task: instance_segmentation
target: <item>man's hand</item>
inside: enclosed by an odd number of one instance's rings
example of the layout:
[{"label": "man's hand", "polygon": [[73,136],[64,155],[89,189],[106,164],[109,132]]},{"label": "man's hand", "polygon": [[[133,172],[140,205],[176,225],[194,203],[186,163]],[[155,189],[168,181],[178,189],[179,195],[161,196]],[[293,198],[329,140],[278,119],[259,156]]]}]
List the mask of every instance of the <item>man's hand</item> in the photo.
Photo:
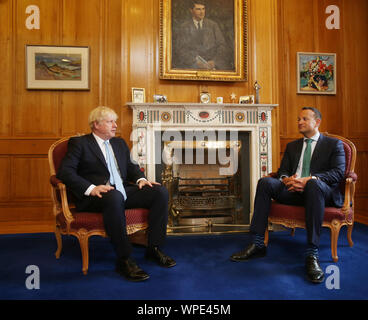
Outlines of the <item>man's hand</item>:
[{"label": "man's hand", "polygon": [[100,198],[102,198],[101,192],[102,193],[106,193],[114,189],[114,187],[106,185],[99,185],[92,189],[92,190],[90,194],[92,196],[96,196]]},{"label": "man's hand", "polygon": [[282,182],[288,187],[292,185],[294,180],[296,177],[295,173],[294,175],[290,176],[291,177],[286,177],[282,179]]},{"label": "man's hand", "polygon": [[296,178],[296,175],[293,175],[293,176],[285,178],[282,181],[286,186],[290,192],[303,192],[306,184],[311,178],[311,177]]},{"label": "man's hand", "polygon": [[213,60],[209,60],[207,63],[208,69],[213,70],[215,70],[215,62]]},{"label": "man's hand", "polygon": [[311,178],[312,177],[304,177],[302,178],[297,178],[294,180],[294,184],[293,187],[295,191],[299,192],[303,192],[306,184]]},{"label": "man's hand", "polygon": [[143,186],[147,185],[151,187],[153,187],[153,185],[161,185],[160,183],[156,182],[151,182],[147,180],[143,179],[139,181],[138,184],[139,189],[142,189],[143,187]]},{"label": "man's hand", "polygon": [[215,70],[215,62],[212,60],[211,60],[207,62],[202,61],[198,59],[197,58],[196,63],[197,67],[200,69]]}]

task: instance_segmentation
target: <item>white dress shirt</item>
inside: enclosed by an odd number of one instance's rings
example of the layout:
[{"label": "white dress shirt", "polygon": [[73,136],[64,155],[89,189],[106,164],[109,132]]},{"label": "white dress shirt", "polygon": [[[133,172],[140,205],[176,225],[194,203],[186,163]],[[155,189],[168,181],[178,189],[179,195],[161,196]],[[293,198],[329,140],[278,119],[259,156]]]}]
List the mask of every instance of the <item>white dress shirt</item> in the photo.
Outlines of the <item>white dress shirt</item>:
[{"label": "white dress shirt", "polygon": [[[104,140],[95,134],[93,132],[92,134],[96,140],[97,143],[100,148],[102,153],[103,153],[105,160],[107,159],[106,151],[104,142],[106,141]],[[87,189],[84,194],[87,196],[89,196],[91,192],[96,186],[97,185],[91,184]],[[113,157],[116,164],[117,169],[121,177],[121,175],[117,163],[114,152],[112,148],[110,143],[108,143],[108,147],[109,147],[111,152],[112,152]],[[145,178],[141,178],[136,181],[137,185],[138,184],[140,180],[146,180]],[[106,184],[106,185],[110,185],[109,179],[108,181]]]},{"label": "white dress shirt", "polygon": [[203,19],[199,21],[195,19],[193,19],[193,21],[197,30],[200,29],[202,29],[203,25]]}]

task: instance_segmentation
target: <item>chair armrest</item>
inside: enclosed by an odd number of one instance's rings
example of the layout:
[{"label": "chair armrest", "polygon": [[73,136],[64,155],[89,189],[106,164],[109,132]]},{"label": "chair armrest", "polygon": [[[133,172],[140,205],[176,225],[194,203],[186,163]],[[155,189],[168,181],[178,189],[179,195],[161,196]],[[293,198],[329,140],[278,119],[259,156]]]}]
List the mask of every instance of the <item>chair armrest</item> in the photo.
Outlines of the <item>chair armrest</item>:
[{"label": "chair armrest", "polygon": [[268,176],[273,178],[277,178],[277,174],[278,176],[277,172],[272,172],[268,174]]},{"label": "chair armrest", "polygon": [[67,228],[69,232],[70,223],[74,220],[74,218],[70,210],[67,196],[66,185],[61,182],[59,182],[57,186],[60,191],[62,207],[63,214],[67,223]]},{"label": "chair armrest", "polygon": [[351,207],[354,211],[354,201],[355,185],[357,177],[356,173],[355,176],[351,177],[347,177],[345,181],[344,200],[344,205],[343,203],[342,211],[345,215],[345,219],[350,222],[349,216]]},{"label": "chair armrest", "polygon": [[65,184],[61,183],[63,182],[57,178],[56,179],[56,175],[52,175],[51,177],[50,175],[50,183],[52,187],[54,195],[54,202],[59,208],[61,204],[61,210],[57,210],[56,214],[62,214],[66,222],[67,228],[69,231],[70,224],[74,219],[73,214],[71,213],[68,201],[67,192]]},{"label": "chair armrest", "polygon": [[351,171],[347,173],[345,177],[347,180],[347,178],[351,178],[353,182],[356,182],[357,180],[357,174],[355,172],[351,172]]},{"label": "chair armrest", "polygon": [[50,182],[53,187],[57,187],[58,184],[63,182],[57,178],[56,179],[56,175],[52,175],[51,177],[50,175]]}]

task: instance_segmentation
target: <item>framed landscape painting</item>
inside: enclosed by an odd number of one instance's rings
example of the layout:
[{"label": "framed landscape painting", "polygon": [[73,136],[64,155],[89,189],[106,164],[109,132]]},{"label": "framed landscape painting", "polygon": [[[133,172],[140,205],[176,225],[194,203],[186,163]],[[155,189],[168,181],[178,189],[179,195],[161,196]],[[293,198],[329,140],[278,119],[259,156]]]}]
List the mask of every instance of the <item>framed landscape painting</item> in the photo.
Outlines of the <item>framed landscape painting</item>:
[{"label": "framed landscape painting", "polygon": [[33,89],[66,90],[89,90],[89,47],[69,46],[54,46],[32,45],[26,45],[26,89]]},{"label": "framed landscape painting", "polygon": [[317,53],[297,52],[297,92],[303,94],[336,94],[336,54],[332,53]]}]

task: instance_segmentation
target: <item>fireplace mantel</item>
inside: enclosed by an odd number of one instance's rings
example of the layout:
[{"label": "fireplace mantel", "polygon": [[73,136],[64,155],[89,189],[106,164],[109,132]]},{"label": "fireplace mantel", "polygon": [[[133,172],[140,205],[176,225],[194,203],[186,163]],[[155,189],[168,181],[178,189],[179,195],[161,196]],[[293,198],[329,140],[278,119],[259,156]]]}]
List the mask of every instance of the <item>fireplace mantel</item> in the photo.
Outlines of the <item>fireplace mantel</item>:
[{"label": "fireplace mantel", "polygon": [[271,139],[272,135],[271,131],[272,123],[271,111],[279,105],[275,104],[238,104],[226,103],[222,104],[186,103],[126,103],[133,111],[133,129],[131,137],[133,143],[132,156],[145,171],[146,176],[150,180],[156,180],[156,171],[155,159],[157,159],[155,144],[157,137],[155,133],[161,131],[185,132],[187,130],[203,131],[210,130],[243,131],[250,131],[250,193],[251,199],[253,199],[258,179],[266,175],[272,171],[272,143]]}]

